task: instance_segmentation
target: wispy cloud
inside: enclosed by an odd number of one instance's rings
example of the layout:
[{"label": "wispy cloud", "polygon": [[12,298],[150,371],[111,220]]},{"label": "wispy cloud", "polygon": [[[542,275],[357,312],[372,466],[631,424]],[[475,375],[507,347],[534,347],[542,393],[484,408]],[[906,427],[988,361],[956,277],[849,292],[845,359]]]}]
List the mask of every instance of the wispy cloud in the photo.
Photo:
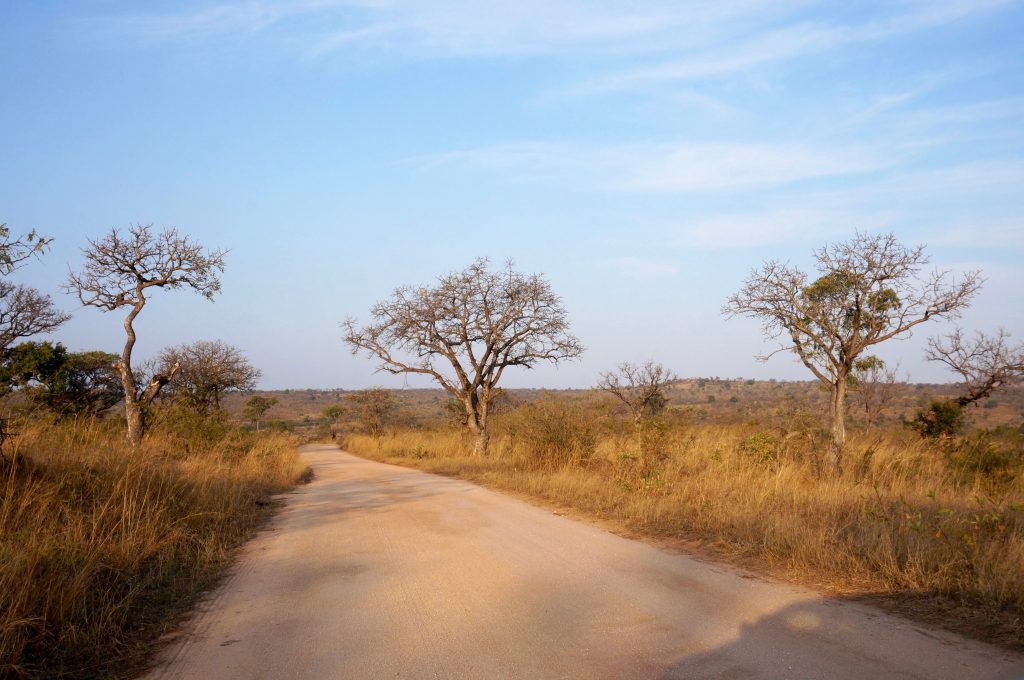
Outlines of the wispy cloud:
[{"label": "wispy cloud", "polygon": [[800,143],[784,144],[721,142],[657,143],[604,146],[538,142],[497,145],[416,158],[410,161],[423,168],[434,170],[448,166],[500,170],[519,180],[554,180],[575,182],[583,189],[607,189],[629,192],[672,193],[780,186],[800,181],[867,173],[888,167],[894,163],[896,154],[883,154],[866,147],[813,147]]},{"label": "wispy cloud", "polygon": [[699,36],[697,29],[732,19],[770,3],[765,0],[727,0],[712,4],[643,0],[626,5],[611,1],[553,0],[528,0],[489,2],[466,0],[255,0],[214,4],[186,13],[143,13],[97,17],[94,23],[144,38],[165,40],[226,33],[252,34],[286,24],[291,18],[317,17],[316,30],[307,35],[316,53],[325,53],[352,44],[389,49],[417,49],[469,55],[484,54],[535,53],[583,45],[601,45],[617,49],[651,48],[653,39],[662,36],[665,45],[671,44],[668,33],[677,39],[681,30]]},{"label": "wispy cloud", "polygon": [[860,24],[845,25],[825,22],[805,22],[756,32],[727,45],[719,44],[656,64],[618,71],[576,87],[573,91],[578,94],[589,94],[639,88],[648,85],[699,80],[744,71],[763,65],[835,50],[851,44],[884,40],[945,24],[1008,4],[1008,0],[980,0],[973,2],[910,3],[909,10],[895,16]]}]

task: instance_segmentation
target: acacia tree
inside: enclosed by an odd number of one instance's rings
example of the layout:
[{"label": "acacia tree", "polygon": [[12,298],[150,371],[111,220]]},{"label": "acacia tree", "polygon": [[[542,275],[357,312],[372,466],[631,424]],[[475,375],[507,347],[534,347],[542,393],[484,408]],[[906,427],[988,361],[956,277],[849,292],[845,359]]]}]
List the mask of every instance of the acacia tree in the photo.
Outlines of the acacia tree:
[{"label": "acacia tree", "polygon": [[277,397],[267,397],[258,395],[254,395],[247,400],[242,416],[256,425],[256,430],[259,431],[261,422],[269,410],[278,403]]},{"label": "acacia tree", "polygon": [[489,405],[496,394],[498,383],[508,367],[531,368],[541,361],[557,362],[579,357],[584,350],[579,340],[570,334],[568,316],[560,300],[542,275],[516,272],[511,261],[502,270],[490,271],[488,260],[481,258],[462,270],[440,276],[434,286],[397,288],[390,298],[376,304],[371,311],[373,322],[361,328],[351,317],[342,323],[346,331],[344,338],[354,354],[364,351],[380,360],[379,371],[429,375],[462,404],[466,415],[466,427],[475,439],[474,452],[485,456],[488,443],[487,422]]},{"label": "acacia tree", "polygon": [[125,394],[124,398],[128,440],[135,447],[141,442],[145,427],[144,411],[173,376],[178,367],[168,367],[167,372],[158,372],[146,382],[137,378],[131,366],[132,354],[137,339],[134,321],[147,303],[150,289],[163,288],[169,289],[188,288],[210,300],[220,289],[219,274],[224,271],[224,250],[208,250],[171,227],[155,235],[150,225],[132,225],[125,235],[115,228],[102,239],[88,241],[89,246],[82,250],[86,262],[80,272],[70,272],[66,288],[77,295],[82,304],[111,312],[123,308],[129,309],[123,323],[127,338],[117,365]]},{"label": "acacia tree", "polygon": [[741,315],[761,319],[764,333],[770,337],[788,336],[788,343],[761,359],[789,350],[830,390],[831,458],[835,471],[840,471],[845,440],[846,400],[849,378],[860,355],[869,347],[907,333],[913,327],[930,319],[955,317],[965,308],[983,283],[979,272],[968,272],[958,280],[945,270],[923,275],[920,270],[929,262],[922,246],[908,248],[900,244],[893,235],[870,235],[858,233],[849,241],[826,246],[814,252],[817,275],[812,281],[801,269],[771,260],[752,272],[741,290],[729,298],[722,312],[729,317]]},{"label": "acacia tree", "polygon": [[620,364],[615,372],[602,373],[597,387],[612,394],[626,405],[633,419],[635,427],[639,428],[643,419],[661,412],[667,404],[665,389],[676,377],[674,373],[660,364],[652,361],[648,361],[641,365],[624,362]]},{"label": "acacia tree", "polygon": [[164,391],[169,393],[183,404],[201,414],[219,410],[221,397],[225,392],[249,391],[254,389],[263,372],[251,365],[240,349],[219,341],[198,341],[164,349],[158,357],[159,373],[172,375]]}]

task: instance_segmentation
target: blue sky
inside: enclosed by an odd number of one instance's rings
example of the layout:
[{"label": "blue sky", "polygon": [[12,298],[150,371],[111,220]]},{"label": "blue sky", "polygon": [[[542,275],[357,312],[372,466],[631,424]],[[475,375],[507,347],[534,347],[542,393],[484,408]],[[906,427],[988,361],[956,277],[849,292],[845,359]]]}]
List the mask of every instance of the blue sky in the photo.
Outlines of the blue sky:
[{"label": "blue sky", "polygon": [[[581,362],[506,376],[512,386],[585,387],[619,361],[654,358],[684,375],[805,378],[810,375],[786,355],[762,365],[752,357],[768,348],[753,321],[723,319],[718,310],[751,269],[769,257],[808,266],[812,248],[862,232],[894,231],[907,244],[927,243],[933,265],[954,270],[982,268],[989,282],[961,325],[990,331],[1002,326],[1024,339],[1024,5],[1003,0],[852,2],[725,0],[716,3],[414,0],[256,0],[248,2],[7,1],[0,5],[0,219],[18,232],[34,228],[57,239],[50,254],[15,275],[49,292],[76,316],[56,337],[73,349],[118,349],[124,340],[119,316],[78,307],[59,287],[87,238],[134,222],[176,226],[205,243],[230,249],[223,293],[213,305],[183,292],[157,294],[141,316],[139,350],[143,356],[180,341],[219,338],[242,348],[263,371],[265,388],[400,386],[402,379],[374,373],[371,360],[351,357],[340,341],[339,321],[349,315],[365,319],[370,306],[402,283],[424,283],[481,255],[547,274],[588,350]],[[945,372],[920,360],[923,339],[948,327],[937,322],[877,352],[918,380],[946,380]]]}]

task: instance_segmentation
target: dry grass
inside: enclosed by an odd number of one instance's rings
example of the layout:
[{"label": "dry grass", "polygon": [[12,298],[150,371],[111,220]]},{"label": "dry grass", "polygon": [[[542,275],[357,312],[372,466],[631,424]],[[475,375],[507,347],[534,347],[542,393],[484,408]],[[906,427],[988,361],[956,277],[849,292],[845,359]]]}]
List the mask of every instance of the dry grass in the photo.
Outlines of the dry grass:
[{"label": "dry grass", "polygon": [[15,460],[0,465],[0,677],[92,678],[124,676],[144,660],[153,642],[202,590],[214,583],[235,548],[268,516],[270,495],[290,487],[302,472],[293,440],[282,435],[254,436],[221,424],[192,422],[177,416],[160,424],[137,453],[126,448],[121,428],[110,422],[22,424],[7,453]]},{"label": "dry grass", "polygon": [[840,477],[820,473],[819,452],[826,450],[823,438],[813,427],[795,420],[763,431],[753,424],[689,425],[682,421],[649,423],[638,438],[631,428],[603,417],[598,409],[550,400],[518,409],[496,423],[492,454],[486,459],[473,458],[460,433],[446,430],[404,431],[377,438],[356,434],[346,436],[345,446],[354,453],[472,480],[567,505],[644,535],[696,539],[713,554],[852,596],[915,603],[916,613],[967,632],[1017,646],[1024,645],[1024,486],[1019,433],[1013,432],[1010,445],[979,436],[958,444],[937,444],[900,430],[854,435],[848,447],[848,467]]}]

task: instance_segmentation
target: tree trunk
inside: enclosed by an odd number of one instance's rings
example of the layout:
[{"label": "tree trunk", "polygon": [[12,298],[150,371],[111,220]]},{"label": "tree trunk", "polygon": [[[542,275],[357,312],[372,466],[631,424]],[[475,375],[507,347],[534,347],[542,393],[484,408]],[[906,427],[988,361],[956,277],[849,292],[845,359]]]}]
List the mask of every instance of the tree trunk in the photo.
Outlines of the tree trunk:
[{"label": "tree trunk", "polygon": [[137,288],[137,302],[125,319],[124,326],[126,333],[126,341],[118,368],[120,372],[124,391],[125,411],[127,426],[127,437],[129,444],[136,449],[141,443],[144,432],[144,415],[138,399],[138,387],[131,366],[131,357],[136,338],[133,322],[145,303],[141,288]]},{"label": "tree trunk", "polygon": [[474,438],[473,455],[477,457],[485,457],[488,451],[489,435],[486,430],[487,410],[487,402],[474,392],[463,399],[467,417],[466,424],[468,429]]},{"label": "tree trunk", "polygon": [[125,406],[127,426],[127,439],[132,447],[138,447],[141,443],[144,432],[144,414],[141,404],[126,391]]},{"label": "tree trunk", "polygon": [[475,434],[473,453],[474,457],[486,457],[488,451],[489,441],[489,434],[485,431],[487,430],[482,428],[473,434]]},{"label": "tree trunk", "polygon": [[841,375],[831,386],[831,401],[830,406],[831,428],[830,455],[834,473],[841,473],[842,469],[843,450],[846,442],[846,393],[847,387],[845,375]]}]

